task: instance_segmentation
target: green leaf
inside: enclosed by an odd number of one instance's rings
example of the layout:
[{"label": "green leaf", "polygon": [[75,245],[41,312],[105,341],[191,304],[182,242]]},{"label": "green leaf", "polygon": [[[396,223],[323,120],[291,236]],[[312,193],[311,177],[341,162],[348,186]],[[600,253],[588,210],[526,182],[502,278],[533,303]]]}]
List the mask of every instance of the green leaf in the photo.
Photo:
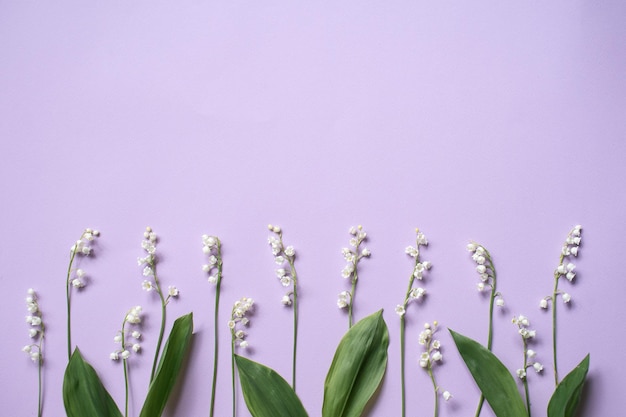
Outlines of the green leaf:
[{"label": "green leaf", "polygon": [[387,351],[389,343],[389,337],[387,327],[380,310],[356,323],[343,337],[336,351],[325,381],[322,417],[357,417],[361,415],[365,407],[380,384],[384,375],[387,363]]},{"label": "green leaf", "polygon": [[589,367],[590,355],[588,354],[559,384],[551,398],[548,407],[548,417],[573,417],[580,402],[583,387]]},{"label": "green leaf", "polygon": [[307,417],[308,415],[298,397],[291,387],[280,375],[270,368],[241,356],[236,355],[235,358],[244,397],[247,407],[253,417]]},{"label": "green leaf", "polygon": [[191,340],[193,325],[193,315],[190,313],[186,315],[179,317],[174,323],[167,341],[161,355],[154,379],[149,388],[147,396],[139,417],[157,417],[161,416],[178,377]]},{"label": "green leaf", "polygon": [[84,360],[78,348],[76,348],[71,357],[66,369],[63,382],[63,399],[67,417],[123,417],[114,401],[103,385],[96,372],[92,366]]},{"label": "green leaf", "polygon": [[525,406],[514,379],[506,367],[493,353],[477,342],[449,329],[460,354],[482,393],[497,417],[528,417]]}]

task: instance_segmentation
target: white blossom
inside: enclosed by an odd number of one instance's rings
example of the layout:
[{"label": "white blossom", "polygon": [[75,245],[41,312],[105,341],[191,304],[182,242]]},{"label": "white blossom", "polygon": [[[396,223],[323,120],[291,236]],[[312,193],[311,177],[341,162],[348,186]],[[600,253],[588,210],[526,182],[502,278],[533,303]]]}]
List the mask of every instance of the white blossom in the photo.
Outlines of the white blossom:
[{"label": "white blossom", "polygon": [[169,286],[168,289],[168,295],[171,297],[176,297],[179,295],[179,291],[177,287],[173,286]]},{"label": "white blossom", "polygon": [[399,305],[396,306],[395,310],[396,314],[397,314],[401,317],[405,315],[406,311],[404,306],[399,304]]}]

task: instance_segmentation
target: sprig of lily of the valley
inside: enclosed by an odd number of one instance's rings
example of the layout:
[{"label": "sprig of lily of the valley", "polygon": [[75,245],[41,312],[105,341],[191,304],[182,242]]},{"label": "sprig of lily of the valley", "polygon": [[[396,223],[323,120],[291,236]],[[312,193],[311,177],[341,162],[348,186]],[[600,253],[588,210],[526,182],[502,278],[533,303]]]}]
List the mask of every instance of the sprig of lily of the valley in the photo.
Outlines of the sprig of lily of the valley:
[{"label": "sprig of lily of the valley", "polygon": [[273,235],[268,238],[268,243],[270,244],[275,263],[278,267],[276,274],[282,286],[287,289],[286,293],[282,296],[281,302],[284,306],[292,308],[293,314],[293,341],[292,364],[292,381],[291,385],[294,391],[296,391],[297,340],[298,340],[298,276],[295,265],[296,253],[294,247],[290,245],[286,246],[283,241],[283,233],[280,226],[269,224],[268,229]]},{"label": "sprig of lily of the valley", "polygon": [[[63,399],[67,417],[83,417],[87,415],[97,417],[127,417],[129,413],[129,372],[128,361],[132,352],[138,352],[143,348],[139,342],[142,337],[139,327],[142,321],[142,309],[139,305],[133,307],[125,313],[120,329],[112,340],[119,345],[109,356],[114,361],[122,361],[125,393],[123,414],[103,384],[94,368],[90,365],[77,346],[73,349],[71,333],[71,288],[82,289],[87,283],[84,271],[75,267],[76,255],[89,255],[92,250],[90,243],[98,236],[100,232],[87,228],[71,248],[66,283],[68,360],[63,382]],[[149,388],[140,413],[140,417],[160,417],[178,377],[190,343],[193,326],[193,318],[191,313],[177,319],[174,323],[164,348],[161,349],[165,324],[165,307],[172,297],[177,297],[179,292],[176,287],[170,286],[165,294],[156,273],[156,235],[150,227],[145,230],[142,246],[146,253],[138,262],[140,266],[144,266],[144,275],[147,279],[141,284],[146,291],[155,290],[159,297],[162,309],[162,319]],[[39,363],[41,364],[41,348],[39,348]],[[41,404],[39,415],[41,417]],[[41,331],[43,337],[43,325]]]},{"label": "sprig of lily of the valley", "polygon": [[[537,352],[529,346],[536,337],[536,331],[530,328],[530,319],[524,315],[517,315],[512,320],[516,326],[522,341],[523,360],[522,367],[516,370],[515,374],[522,383],[524,395],[520,395],[518,388],[511,374],[503,363],[486,347],[465,336],[450,330],[459,352],[484,397],[497,417],[531,417],[531,403],[527,369],[533,369],[538,373],[545,369],[536,359]],[[557,337],[556,300],[559,295],[565,304],[571,302],[571,295],[559,289],[559,280],[564,277],[571,283],[575,276],[573,264],[571,258],[578,256],[581,239],[581,226],[577,224],[569,233],[561,250],[559,264],[554,273],[554,288],[551,296],[544,297],[539,304],[542,309],[548,308],[548,303],[552,302],[552,334],[555,387],[547,408],[547,417],[574,417],[582,397],[584,384],[589,367],[589,354],[564,378],[559,381],[557,363]],[[474,253],[473,258],[478,264],[477,268],[483,282],[479,284],[479,290],[485,290],[484,282],[488,282],[492,291],[490,313],[489,342],[492,336],[492,306],[499,293],[495,292],[495,268],[490,254],[485,250],[479,250],[482,246],[472,243],[467,248]],[[482,403],[482,396],[476,414],[480,414]],[[494,278],[490,282],[490,270]],[[481,268],[486,262],[488,266]],[[482,258],[484,252],[487,256]]]},{"label": "sprig of lily of the valley", "polygon": [[[341,250],[347,264],[341,274],[350,281],[350,290],[340,293],[337,305],[348,310],[348,331],[340,340],[325,380],[322,417],[360,417],[381,383],[387,366],[388,330],[381,310],[358,321],[353,318],[359,262],[372,253],[363,246],[367,236],[362,226],[350,228],[350,247]],[[531,417],[530,374],[544,372],[543,360],[546,356],[532,345],[538,337],[527,315],[515,315],[512,321],[520,338],[523,360],[513,373],[491,352],[494,336],[494,309],[504,306],[504,299],[497,288],[497,273],[492,255],[484,246],[472,241],[468,247],[480,279],[476,288],[489,298],[487,341],[484,345],[451,330],[452,337],[460,354],[482,393],[475,415],[480,415],[485,398],[497,417]],[[247,408],[254,417],[303,417],[308,415],[295,391],[298,323],[298,277],[295,266],[296,250],[283,242],[283,232],[279,226],[271,226],[269,241],[277,268],[276,275],[286,290],[281,300],[282,304],[293,309],[293,348],[291,385],[272,369],[239,355],[248,345],[246,328],[255,303],[252,298],[244,297],[234,302],[228,322],[231,343],[232,413],[236,416],[236,384],[238,375]],[[114,338],[116,348],[110,355],[112,360],[122,363],[125,393],[123,414],[107,391],[94,368],[87,361],[72,338],[71,297],[83,292],[90,279],[79,262],[93,252],[93,242],[101,235],[96,229],[85,229],[71,248],[65,283],[66,288],[68,361],[63,384],[63,397],[67,417],[128,417],[130,399],[129,360],[133,360],[134,354],[144,350],[145,339],[141,331],[143,311],[139,305],[126,310]],[[145,254],[137,260],[144,274],[143,289],[157,294],[161,310],[161,324],[154,354],[150,384],[139,417],[160,417],[175,385],[190,344],[193,326],[191,313],[176,320],[165,343],[166,308],[171,299],[179,295],[178,287],[170,286],[165,290],[157,273],[157,234],[147,227],[142,245]],[[589,354],[565,378],[559,378],[557,363],[557,300],[569,305],[573,297],[565,287],[574,283],[576,275],[574,261],[579,254],[582,227],[576,225],[568,234],[560,252],[558,265],[554,272],[552,293],[540,300],[541,310],[552,308],[552,349],[555,390],[548,405],[547,417],[573,417],[580,402],[589,365]],[[413,262],[408,287],[402,301],[395,309],[400,321],[402,416],[405,416],[405,359],[406,317],[416,315],[410,307],[422,303],[427,290],[415,284],[424,279],[432,265],[420,257],[428,242],[421,230],[416,230],[416,243],[405,250]],[[424,369],[434,391],[434,416],[438,417],[440,396],[447,401],[453,396],[438,384],[435,369],[442,364],[440,323],[426,321],[418,337],[423,350],[416,354],[420,367]],[[218,366],[218,315],[223,263],[220,238],[203,234],[202,245],[208,260],[203,267],[209,282],[216,285],[214,323],[214,354],[210,412],[213,417]],[[43,417],[42,375],[44,362],[44,340],[46,333],[38,294],[30,288],[26,296],[30,342],[23,349],[38,367],[38,417]]]}]

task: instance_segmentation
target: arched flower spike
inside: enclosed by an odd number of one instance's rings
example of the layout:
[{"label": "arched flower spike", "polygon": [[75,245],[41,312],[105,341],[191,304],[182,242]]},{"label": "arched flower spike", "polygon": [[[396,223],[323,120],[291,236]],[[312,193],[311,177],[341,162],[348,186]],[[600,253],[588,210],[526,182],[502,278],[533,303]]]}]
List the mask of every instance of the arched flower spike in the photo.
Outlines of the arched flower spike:
[{"label": "arched flower spike", "polygon": [[114,338],[114,342],[121,346],[110,354],[110,359],[114,361],[122,360],[123,364],[125,391],[125,406],[124,417],[128,416],[129,392],[128,366],[127,361],[131,355],[131,351],[137,353],[142,349],[139,340],[142,334],[137,330],[131,330],[130,326],[138,326],[141,322],[141,318],[142,306],[135,306],[128,311],[125,316],[120,330]]},{"label": "arched flower spike", "polygon": [[249,316],[252,312],[254,301],[252,298],[244,297],[235,302],[232,309],[230,318],[227,324],[231,334],[231,364],[232,386],[232,411],[233,417],[236,417],[236,391],[235,368],[235,355],[236,347],[239,347],[243,349],[247,348],[249,345],[246,339],[247,334],[242,328],[242,326],[248,326],[249,322]]},{"label": "arched flower spike", "polygon": [[445,401],[451,400],[452,396],[449,391],[443,389],[437,384],[433,369],[436,364],[438,365],[443,362],[443,356],[440,350],[441,348],[441,342],[433,337],[438,329],[438,322],[434,321],[432,325],[428,323],[424,323],[424,329],[419,336],[419,344],[424,346],[424,350],[420,356],[419,363],[421,367],[425,369],[431,380],[434,391],[434,417],[438,417],[439,405],[439,394],[443,397]]},{"label": "arched flower spike", "polygon": [[416,242],[415,247],[409,246],[405,249],[405,253],[414,259],[414,264],[409,278],[409,282],[403,303],[396,306],[395,311],[400,316],[400,342],[401,364],[401,403],[402,417],[406,415],[405,363],[405,314],[409,303],[421,300],[426,295],[426,290],[421,287],[415,287],[414,284],[416,279],[421,281],[426,273],[431,267],[430,261],[422,261],[420,255],[421,251],[421,247],[429,245],[425,236],[420,230],[416,228]]},{"label": "arched flower spike", "polygon": [[549,302],[552,302],[552,325],[553,365],[555,386],[559,385],[557,354],[557,313],[556,300],[559,294],[564,304],[571,303],[571,295],[558,289],[561,278],[565,278],[568,282],[572,283],[576,275],[573,259],[578,256],[581,242],[582,225],[576,225],[570,230],[562,247],[558,265],[554,272],[554,288],[551,296],[544,297],[539,304],[541,309],[547,309]]},{"label": "arched flower spike", "polygon": [[524,315],[520,315],[513,317],[512,322],[513,324],[517,325],[519,334],[520,334],[523,344],[523,355],[524,359],[522,368],[516,370],[516,375],[522,380],[524,387],[526,406],[528,413],[528,417],[531,417],[530,396],[528,386],[527,373],[527,369],[534,368],[537,373],[541,372],[544,369],[542,364],[533,360],[537,353],[528,348],[528,343],[536,337],[536,331],[528,328],[530,325],[529,319]]},{"label": "arched flower spike", "polygon": [[221,241],[217,236],[202,235],[203,252],[208,256],[208,263],[203,265],[202,269],[209,275],[208,282],[216,286],[215,295],[214,324],[214,352],[213,371],[210,406],[210,417],[213,417],[214,411],[216,388],[217,378],[218,356],[218,332],[219,324],[218,320],[219,304],[222,276],[223,261],[222,260]]},{"label": "arched flower spike", "polygon": [[348,315],[349,329],[353,324],[353,310],[355,298],[356,285],[358,280],[358,263],[365,257],[369,257],[371,254],[370,250],[364,247],[361,247],[367,236],[361,225],[357,227],[351,227],[349,232],[352,237],[349,242],[350,248],[346,247],[342,248],[342,253],[347,263],[342,272],[342,277],[351,281],[351,291],[344,291],[339,294],[337,304],[339,308],[348,308]]},{"label": "arched flower spike", "polygon": [[153,364],[150,376],[150,384],[154,379],[156,370],[161,351],[161,347],[164,334],[166,319],[166,307],[171,297],[179,297],[179,291],[177,287],[173,286],[169,286],[167,292],[164,292],[157,273],[157,265],[158,259],[156,253],[158,239],[157,234],[153,231],[151,227],[147,227],[144,233],[144,238],[141,245],[145,253],[143,258],[138,258],[138,265],[143,268],[143,275],[145,278],[142,284],[142,288],[148,292],[154,291],[158,294],[161,305],[161,318],[160,329],[154,356]]},{"label": "arched flower spike", "polygon": [[87,279],[85,271],[79,268],[75,268],[74,264],[77,256],[89,256],[92,252],[91,242],[100,236],[100,232],[87,227],[83,232],[78,240],[70,247],[70,257],[66,279],[66,293],[67,315],[67,344],[68,362],[72,353],[71,326],[71,294],[72,288],[78,290],[82,288],[86,285]]},{"label": "arched flower spike", "polygon": [[282,286],[288,289],[281,299],[281,302],[284,306],[293,308],[293,342],[292,365],[292,387],[295,392],[296,388],[296,370],[298,323],[298,277],[295,265],[296,252],[293,246],[284,246],[282,229],[278,226],[269,224],[267,229],[274,234],[268,237],[268,242],[271,247],[275,262],[278,267],[276,270],[276,275]]},{"label": "arched flower spike", "polygon": [[[475,242],[471,242],[467,245],[467,249],[472,255],[472,259],[476,264],[476,270],[480,278],[477,288],[479,292],[488,291],[490,292],[488,335],[486,348],[490,351],[492,350],[493,338],[493,322],[494,306],[504,307],[504,300],[500,292],[497,291],[497,272],[490,253],[485,247]],[[485,398],[481,392],[481,394],[475,416],[476,417],[480,415]]]},{"label": "arched flower spike", "polygon": [[43,405],[42,378],[43,356],[43,345],[45,334],[45,325],[43,319],[43,315],[39,306],[37,294],[34,289],[30,288],[27,292],[26,303],[28,314],[25,321],[29,324],[29,336],[33,341],[29,344],[24,346],[22,349],[38,367],[38,417],[42,417]]}]

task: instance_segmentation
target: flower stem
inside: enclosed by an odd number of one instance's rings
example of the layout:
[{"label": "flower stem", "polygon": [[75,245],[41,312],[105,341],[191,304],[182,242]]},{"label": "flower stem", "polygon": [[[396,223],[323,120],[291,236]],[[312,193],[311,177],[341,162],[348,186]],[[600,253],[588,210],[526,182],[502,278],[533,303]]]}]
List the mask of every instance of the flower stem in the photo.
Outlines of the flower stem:
[{"label": "flower stem", "polygon": [[218,328],[219,320],[218,322],[219,304],[222,273],[221,243],[218,238],[217,243],[218,262],[217,269],[218,267],[215,300],[214,323],[214,352],[213,371],[211,397],[210,412],[210,417],[213,417],[215,400],[217,375],[218,361]]},{"label": "flower stem", "polygon": [[150,383],[153,382],[161,349],[162,342],[164,334],[166,319],[166,306],[167,302],[163,295],[162,289],[161,289],[156,272],[156,267],[152,265],[154,273],[155,284],[157,292],[159,296],[161,303],[161,320],[159,334],[154,357],[153,364],[150,377]]},{"label": "flower stem", "polygon": [[71,303],[70,280],[73,263],[76,255],[76,249],[74,248],[71,252],[70,259],[67,272],[66,281],[66,292],[67,314],[67,344],[68,362],[71,357],[72,350],[71,333]]},{"label": "flower stem", "polygon": [[[554,288],[552,296],[552,327],[553,361],[553,366],[555,386],[557,386],[559,382],[558,376],[557,353],[557,305],[556,301],[558,292],[558,286],[560,274],[556,271],[554,275],[555,280],[554,284]],[[560,255],[559,265],[563,263],[564,255]]]},{"label": "flower stem", "polygon": [[128,375],[128,370],[127,359],[123,359],[124,378],[125,384],[125,411],[124,416],[127,417],[128,415],[129,392]]},{"label": "flower stem", "polygon": [[[532,417],[531,416],[530,396],[529,392],[527,376],[525,375],[523,379],[524,390],[525,392],[526,405],[528,417]],[[525,372],[528,367],[527,343],[526,339],[522,337],[523,341],[523,353],[524,357],[523,368]]]},{"label": "flower stem", "polygon": [[[293,285],[293,342],[292,365],[292,387],[295,393],[296,389],[296,374],[297,352],[298,321],[298,302],[297,285],[298,281],[297,272],[295,266],[295,259],[292,255],[287,257],[292,275]],[[281,236],[281,243],[282,241],[282,234]]]},{"label": "flower stem", "polygon": [[38,417],[42,417],[43,406],[42,402],[43,398],[42,399],[43,394],[42,389],[42,366],[41,347],[41,343],[40,341],[39,347],[40,357],[38,363]]},{"label": "flower stem", "polygon": [[438,393],[438,389],[432,368],[432,363],[429,362],[427,370],[430,377],[433,385],[435,398],[434,399],[434,417],[438,417],[439,399]]},{"label": "flower stem", "polygon": [[297,347],[298,325],[298,309],[297,284],[295,272],[295,268],[291,270],[294,271],[293,300],[293,346],[292,369],[292,387],[295,393],[296,389],[296,363]]},{"label": "flower stem", "polygon": [[[492,277],[491,288],[489,310],[488,333],[487,344],[487,348],[490,352],[492,350],[493,338],[493,318],[494,306],[497,293],[497,273],[490,254],[486,248],[485,253],[492,273],[491,275]],[[478,406],[474,417],[478,417],[481,413],[485,398],[481,391]]]},{"label": "flower stem", "polygon": [[[401,401],[402,417],[405,417],[406,413],[406,399],[405,376],[405,331],[405,316],[403,313],[400,317],[400,349],[401,371]],[[413,285],[415,277],[413,273],[411,273],[407,290],[405,297],[404,304],[405,308],[407,305]],[[416,264],[420,261],[416,258]]]},{"label": "flower stem", "polygon": [[405,318],[403,314],[400,318],[400,344],[401,378],[401,403],[402,417],[405,417],[406,413],[406,400],[405,395],[406,391],[405,386]]},{"label": "flower stem", "polygon": [[348,306],[348,307],[349,330],[352,326],[353,324],[353,307],[356,288],[357,278],[358,280],[358,274],[356,269],[356,265],[355,264],[355,269],[353,274],[351,291],[350,294],[350,302]]},{"label": "flower stem", "polygon": [[236,386],[235,377],[235,341],[234,338],[231,342],[231,363],[232,385],[232,413],[233,417],[237,416],[236,415],[236,403],[235,390]]}]

